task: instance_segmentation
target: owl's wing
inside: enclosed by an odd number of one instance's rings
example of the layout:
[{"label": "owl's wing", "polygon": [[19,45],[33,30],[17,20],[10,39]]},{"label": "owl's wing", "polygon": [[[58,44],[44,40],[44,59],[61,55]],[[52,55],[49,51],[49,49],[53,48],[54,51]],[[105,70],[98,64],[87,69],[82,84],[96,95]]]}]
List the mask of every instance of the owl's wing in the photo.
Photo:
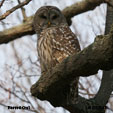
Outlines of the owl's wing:
[{"label": "owl's wing", "polygon": [[75,34],[71,31],[69,27],[62,27],[64,28],[60,28],[56,29],[56,31],[54,35],[55,35],[55,38],[52,39],[53,44],[51,45],[53,45],[52,50],[53,48],[52,52],[53,50],[53,60],[57,60],[55,61],[59,63],[61,62],[67,57],[71,55],[80,51],[80,46],[77,38]]}]

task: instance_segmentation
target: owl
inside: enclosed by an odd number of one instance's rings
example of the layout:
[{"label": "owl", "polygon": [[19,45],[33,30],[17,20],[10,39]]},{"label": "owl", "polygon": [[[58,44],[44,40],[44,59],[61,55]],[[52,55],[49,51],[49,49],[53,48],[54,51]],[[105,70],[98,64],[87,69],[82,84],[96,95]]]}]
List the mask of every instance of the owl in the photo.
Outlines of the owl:
[{"label": "owl", "polygon": [[[62,13],[57,7],[53,6],[44,6],[40,8],[39,8],[34,17],[33,23],[34,29],[36,33],[38,36],[37,47],[39,58],[41,69],[42,74],[48,72],[48,70],[50,70],[58,64],[62,62],[65,58],[71,55],[80,51],[80,48],[79,43],[76,36],[71,30],[69,27],[67,22],[66,19]],[[78,81],[78,78],[77,78],[74,83],[77,88]]]}]

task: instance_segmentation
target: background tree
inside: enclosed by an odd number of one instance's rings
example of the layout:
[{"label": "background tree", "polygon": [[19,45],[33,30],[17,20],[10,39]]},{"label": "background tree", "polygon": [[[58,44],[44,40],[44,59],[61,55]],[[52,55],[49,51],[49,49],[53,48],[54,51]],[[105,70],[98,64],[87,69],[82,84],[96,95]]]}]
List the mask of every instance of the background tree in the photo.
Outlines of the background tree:
[{"label": "background tree", "polygon": [[[1,23],[0,28],[1,32],[0,33],[0,44],[1,42],[0,50],[1,66],[0,70],[1,74],[0,85],[1,90],[0,93],[0,103],[2,112],[19,112],[21,111],[8,110],[7,107],[9,105],[15,105],[20,106],[18,105],[30,106],[31,108],[29,112],[34,112],[40,113],[47,112],[45,113],[52,112],[56,113],[60,111],[61,113],[68,112],[63,109],[56,109],[51,106],[47,101],[43,102],[38,99],[32,97],[29,90],[32,84],[36,82],[39,77],[40,73],[40,68],[39,63],[37,58],[36,45],[36,35],[33,35],[34,33],[32,26],[32,16],[39,7],[45,5],[55,5],[59,7],[63,12],[66,17],[68,22],[71,26],[72,30],[76,33],[79,39],[82,49],[88,46],[93,40],[97,35],[104,34],[105,21],[106,15],[106,4],[99,6],[104,0],[91,0],[83,1],[76,3],[72,0],[70,0],[70,3],[62,0],[57,0],[53,2],[50,0],[45,1],[43,0],[37,2],[36,0],[17,1],[13,1],[2,0],[0,3],[1,10],[0,23]],[[109,98],[113,87],[109,87],[111,84],[111,80],[108,76],[104,76],[102,80],[101,87],[98,93],[99,85],[101,81],[101,71],[97,75],[85,78],[81,77],[79,85],[79,95],[89,99],[89,98],[93,97],[97,93],[96,97],[97,103],[102,102],[97,99],[103,99],[103,98],[98,98],[104,95],[104,101],[109,99],[109,100],[106,112],[112,113],[112,109],[113,104],[112,95],[110,99]],[[112,2],[106,1],[110,6],[112,9]],[[108,95],[106,95],[106,91],[109,91]],[[110,20],[111,16],[106,20]],[[95,71],[95,67],[91,69]],[[24,110],[23,112],[27,112],[29,111]],[[82,13],[86,11],[88,13]],[[91,105],[92,103],[95,105],[92,100]],[[81,108],[84,109],[82,106],[81,104]],[[72,23],[70,22],[72,18]],[[107,22],[112,22],[111,20]],[[105,84],[106,82],[107,80],[107,84]],[[75,109],[77,108],[71,107]],[[82,104],[85,105],[85,103]],[[84,22],[83,20],[84,17]],[[93,73],[88,73],[91,74]]]}]

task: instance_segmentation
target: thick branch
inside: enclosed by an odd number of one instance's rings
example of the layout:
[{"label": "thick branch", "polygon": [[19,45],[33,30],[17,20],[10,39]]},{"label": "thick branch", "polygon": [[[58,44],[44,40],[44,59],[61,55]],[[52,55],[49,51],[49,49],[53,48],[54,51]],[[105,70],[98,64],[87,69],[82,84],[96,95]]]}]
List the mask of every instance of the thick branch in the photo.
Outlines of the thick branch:
[{"label": "thick branch", "polygon": [[14,40],[22,36],[29,35],[27,34],[31,35],[35,33],[33,30],[32,23],[32,18],[27,18],[30,19],[26,22],[22,24],[15,27],[13,27],[9,29],[7,29],[2,32],[0,32],[0,44],[7,43],[10,41]]},{"label": "thick branch", "polygon": [[[32,22],[33,16],[32,16],[28,18],[27,19],[26,23],[22,23],[21,25],[13,27],[13,28],[8,29],[1,32],[0,33],[0,44],[5,43],[7,43],[13,40],[21,37],[27,35],[31,35],[35,33],[32,27]],[[71,6],[66,8],[62,11],[65,16],[66,17],[69,24],[71,24],[71,18],[76,15],[79,14],[80,14],[87,11],[92,10],[97,6],[101,4],[102,2],[103,4],[103,0],[85,0],[74,4]]]},{"label": "thick branch", "polygon": [[[107,9],[106,14],[107,12],[106,19],[105,32],[105,34],[108,34],[110,31],[111,27],[113,23],[113,7],[112,7],[108,5],[107,4]],[[112,3],[113,5],[113,0]]]},{"label": "thick branch", "polygon": [[62,106],[64,103],[64,89],[69,85],[72,80],[79,76],[89,76],[97,73],[99,69],[106,70],[112,69],[113,67],[113,46],[113,28],[109,34],[110,35],[102,36],[97,36],[93,44],[92,44],[86,48],[82,51],[75,55],[71,56],[66,59],[60,64],[55,67],[52,71],[51,74],[47,73],[45,74],[47,75],[42,75],[38,82],[32,86],[31,91],[32,95],[42,100],[47,100],[51,102],[54,106]]},{"label": "thick branch", "polygon": [[[110,95],[113,90],[113,69],[108,71],[103,71],[103,78],[105,78],[105,80],[101,79],[103,80],[103,83],[100,88],[100,91],[98,93],[100,99],[101,97],[101,95],[104,94],[104,101],[105,99],[107,103],[108,101],[108,100],[110,96]],[[110,5],[113,4],[113,0],[108,0],[112,3],[111,4],[107,5],[107,9],[106,14],[107,12],[106,18],[105,33],[106,34],[108,34],[109,33],[113,23],[113,5]],[[103,102],[103,99],[99,100],[102,102]],[[107,90],[107,95],[106,92],[106,88]],[[106,99],[107,97],[108,99]]]},{"label": "thick branch", "polygon": [[93,10],[94,9],[102,3],[106,2],[106,0],[83,0],[83,1],[76,3],[71,6],[64,9],[63,12],[63,13],[67,19],[69,24],[70,24],[71,18],[75,16],[76,15],[86,12],[90,10]]}]

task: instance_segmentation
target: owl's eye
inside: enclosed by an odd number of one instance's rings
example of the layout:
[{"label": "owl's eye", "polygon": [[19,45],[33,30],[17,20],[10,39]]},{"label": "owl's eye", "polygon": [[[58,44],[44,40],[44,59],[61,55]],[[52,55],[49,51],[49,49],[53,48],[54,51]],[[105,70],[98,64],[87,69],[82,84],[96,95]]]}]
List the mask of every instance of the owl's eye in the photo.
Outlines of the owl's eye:
[{"label": "owl's eye", "polygon": [[47,17],[43,15],[39,16],[44,19],[47,19]]},{"label": "owl's eye", "polygon": [[52,18],[53,20],[57,18],[58,16],[59,15],[56,15],[52,16]]}]

